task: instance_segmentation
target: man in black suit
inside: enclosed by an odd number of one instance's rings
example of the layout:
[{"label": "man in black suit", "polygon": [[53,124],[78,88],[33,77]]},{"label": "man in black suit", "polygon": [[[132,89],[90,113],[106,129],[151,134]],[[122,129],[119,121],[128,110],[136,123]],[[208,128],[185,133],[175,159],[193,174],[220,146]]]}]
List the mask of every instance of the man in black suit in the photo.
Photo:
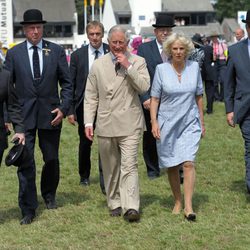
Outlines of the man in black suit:
[{"label": "man in black suit", "polygon": [[[92,142],[85,135],[84,130],[83,107],[83,102],[86,83],[88,74],[94,60],[105,54],[109,52],[108,44],[103,43],[102,40],[104,33],[104,29],[103,24],[97,21],[91,21],[86,27],[87,36],[89,40],[89,45],[84,46],[72,53],[70,63],[70,68],[71,76],[73,84],[73,104],[70,109],[68,119],[71,124],[75,124],[75,116],[78,123],[78,132],[80,140],[79,147],[79,160],[78,167],[80,178],[80,184],[86,186],[90,184],[89,180],[91,167],[91,148]],[[100,156],[99,159],[100,185],[103,193],[105,193],[105,189],[104,184],[100,159]]]},{"label": "man in black suit", "polygon": [[208,114],[212,114],[213,112],[214,93],[215,91],[216,72],[215,63],[213,60],[213,50],[212,46],[208,45],[204,45],[203,49],[204,51],[204,61],[202,69],[202,79],[204,80],[205,84],[205,91],[206,95],[207,105],[206,113]]},{"label": "man in black suit", "polygon": [[[12,122],[15,132],[14,137],[13,135],[12,141],[18,140],[18,144],[25,144],[24,126],[21,112],[21,108],[17,97],[15,88],[13,83],[11,80],[10,72],[2,68],[1,62],[0,65],[0,166],[1,164],[2,158],[4,150],[8,147],[5,121],[6,117],[4,117],[4,104],[6,104],[7,109],[8,119]],[[17,172],[22,173],[27,172],[27,165],[23,169],[24,164],[28,164],[28,162],[22,162],[19,166]],[[31,222],[29,217],[24,216],[20,222],[20,224],[28,224]],[[28,198],[24,197],[23,201],[28,205],[30,201]],[[27,185],[32,184],[32,180],[27,179]],[[21,192],[21,187],[19,183],[19,192]]]},{"label": "man in black suit", "polygon": [[[59,180],[59,153],[58,153],[62,121],[63,117],[67,114],[72,101],[72,85],[65,53],[62,47],[51,42],[42,39],[43,33],[43,24],[47,22],[43,20],[41,11],[36,9],[30,9],[24,12],[22,24],[26,38],[26,40],[9,50],[6,57],[6,68],[11,72],[21,107],[24,120],[25,129],[26,145],[31,156],[30,167],[26,172],[19,172],[18,175],[20,183],[19,202],[24,217],[29,217],[31,223],[35,215],[35,211],[37,207],[37,196],[35,180],[35,168],[34,151],[36,134],[38,134],[40,148],[43,156],[44,164],[41,177],[41,193],[46,205],[47,209],[57,209],[55,198]],[[59,93],[58,86],[58,82],[61,88]]]},{"label": "man in black suit", "polygon": [[8,116],[13,125],[15,132],[16,132],[12,139],[12,140],[19,139],[19,143],[25,143],[24,130],[23,120],[21,114],[21,108],[18,101],[13,83],[10,79],[10,73],[6,70],[2,68],[1,61],[0,64],[0,165],[1,165],[3,153],[4,151],[7,147],[8,146],[7,141],[7,129],[5,125],[4,114],[4,105],[5,103],[7,108],[8,114]]},{"label": "man in black suit", "polygon": [[250,67],[250,9],[247,12],[246,20],[242,20],[242,22],[246,23],[246,29],[248,34],[248,38],[233,45],[229,47],[228,59],[226,72],[224,92],[226,112],[227,114],[227,121],[230,127],[235,127],[235,124],[239,124],[241,131],[245,144],[245,153],[246,175],[246,185],[248,193],[250,193],[250,83],[250,75],[249,71]]},{"label": "man in black suit", "polygon": [[[138,49],[137,54],[145,58],[150,76],[150,85],[152,86],[156,66],[161,63],[165,60],[165,56],[162,50],[162,44],[171,33],[174,26],[175,26],[173,18],[165,14],[157,15],[156,23],[151,26],[155,27],[154,32],[156,37],[153,41],[141,44]],[[143,135],[143,153],[144,159],[147,169],[148,178],[153,179],[159,177],[160,173],[158,162],[158,157],[156,147],[156,142],[151,132],[150,113],[149,114],[150,104],[150,95],[151,87],[146,94],[141,97],[141,101],[143,105],[143,109],[147,128]]]}]

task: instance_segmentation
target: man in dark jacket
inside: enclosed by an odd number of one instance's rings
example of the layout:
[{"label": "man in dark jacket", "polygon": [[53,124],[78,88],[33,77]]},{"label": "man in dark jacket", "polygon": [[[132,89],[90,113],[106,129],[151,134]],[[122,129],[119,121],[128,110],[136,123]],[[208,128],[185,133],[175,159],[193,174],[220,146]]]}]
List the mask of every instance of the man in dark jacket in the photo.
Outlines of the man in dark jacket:
[{"label": "man in dark jacket", "polygon": [[[41,193],[46,205],[47,209],[57,209],[55,198],[59,180],[59,146],[62,122],[63,117],[67,114],[72,101],[72,85],[65,53],[62,47],[46,40],[42,39],[43,33],[43,24],[47,22],[43,20],[41,11],[36,9],[30,9],[24,12],[22,24],[26,38],[25,41],[15,46],[7,52],[6,61],[6,68],[11,72],[21,107],[24,120],[26,144],[28,150],[31,158],[29,171],[22,173],[18,173],[20,183],[19,202],[23,215],[34,219],[37,203],[37,196],[35,180],[35,168],[34,151],[36,135],[38,133],[39,142],[39,146],[42,152],[44,163],[41,178]],[[61,88],[59,93],[58,82]],[[29,199],[28,203],[23,199]]]}]

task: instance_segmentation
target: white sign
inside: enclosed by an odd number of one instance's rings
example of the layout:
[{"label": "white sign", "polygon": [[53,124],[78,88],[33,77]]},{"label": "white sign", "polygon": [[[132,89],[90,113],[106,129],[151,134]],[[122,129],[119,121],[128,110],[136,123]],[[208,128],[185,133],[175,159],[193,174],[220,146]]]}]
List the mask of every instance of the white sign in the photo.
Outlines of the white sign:
[{"label": "white sign", "polygon": [[246,19],[246,17],[247,11],[238,11],[238,20],[237,18],[238,23],[242,29],[245,29],[245,23],[244,23],[241,21]]},{"label": "white sign", "polygon": [[0,40],[2,43],[7,45],[13,42],[13,24],[12,5],[12,0],[0,0],[0,14],[1,12],[0,19],[0,25],[1,23],[0,30]]}]

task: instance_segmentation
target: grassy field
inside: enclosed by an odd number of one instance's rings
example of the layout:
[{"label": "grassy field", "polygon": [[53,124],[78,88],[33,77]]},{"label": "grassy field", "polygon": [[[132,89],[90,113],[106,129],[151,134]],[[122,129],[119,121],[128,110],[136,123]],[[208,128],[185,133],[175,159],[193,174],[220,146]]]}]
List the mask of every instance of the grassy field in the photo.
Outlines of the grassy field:
[{"label": "grassy field", "polygon": [[96,144],[93,146],[91,184],[88,188],[84,188],[79,185],[79,178],[77,168],[77,149],[78,139],[76,129],[65,122],[62,135],[60,151],[61,167],[61,177],[57,196],[58,210],[46,210],[40,195],[41,153],[37,151],[37,184],[39,196],[39,206],[36,220],[29,226],[19,226],[20,213],[17,203],[18,184],[15,167],[7,167],[3,165],[0,169],[0,249],[138,249],[250,249],[250,197],[246,194],[244,178],[245,174],[243,142],[239,128],[234,129],[227,127],[224,111],[224,104],[215,102],[214,115],[205,116],[206,136],[202,141],[196,163],[197,179],[194,200],[194,209],[197,214],[197,222],[193,223],[185,221],[183,215],[172,215],[173,199],[167,179],[164,174],[156,180],[149,180],[146,176],[146,169],[144,165],[140,147],[139,166],[141,205],[141,223],[129,224],[121,218],[113,218],[109,216],[106,204],[105,196],[101,193],[98,180]]}]

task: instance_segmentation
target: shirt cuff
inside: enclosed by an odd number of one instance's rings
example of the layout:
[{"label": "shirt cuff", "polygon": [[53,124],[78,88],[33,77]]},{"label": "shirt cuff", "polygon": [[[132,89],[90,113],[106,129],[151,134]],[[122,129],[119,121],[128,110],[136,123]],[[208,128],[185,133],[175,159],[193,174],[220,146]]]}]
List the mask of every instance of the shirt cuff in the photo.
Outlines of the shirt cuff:
[{"label": "shirt cuff", "polygon": [[93,127],[93,124],[91,123],[86,123],[85,125],[85,129],[87,127]]}]

